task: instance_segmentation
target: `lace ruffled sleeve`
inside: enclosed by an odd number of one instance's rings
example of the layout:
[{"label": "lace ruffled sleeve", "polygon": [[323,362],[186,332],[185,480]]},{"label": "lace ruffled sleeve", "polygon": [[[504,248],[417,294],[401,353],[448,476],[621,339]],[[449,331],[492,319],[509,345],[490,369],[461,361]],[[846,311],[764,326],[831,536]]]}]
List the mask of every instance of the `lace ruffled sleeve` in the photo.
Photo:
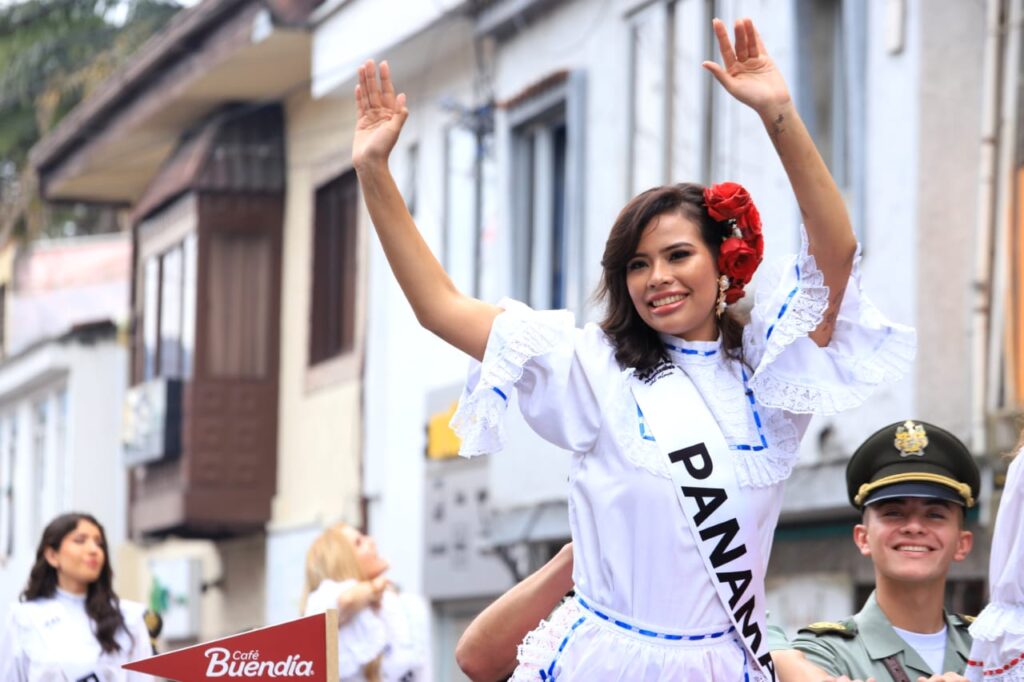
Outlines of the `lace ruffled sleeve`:
[{"label": "lace ruffled sleeve", "polygon": [[916,335],[912,328],[889,321],[872,303],[861,289],[858,250],[829,345],[821,349],[808,336],[820,323],[828,304],[828,288],[808,249],[806,233],[801,229],[801,249],[797,256],[790,259],[759,285],[750,323],[744,331],[744,348],[748,360],[755,369],[749,382],[759,403],[795,413],[831,415],[862,404],[878,385],[897,380],[908,371],[916,350]]},{"label": "lace ruffled sleeve", "polygon": [[[386,625],[378,613],[373,609],[368,607],[357,612],[347,621],[339,625],[338,646],[339,677],[343,679],[358,675],[365,665],[371,662],[383,653],[388,644],[388,637]],[[308,596],[304,615],[314,615],[336,607],[339,596],[354,587],[358,581],[352,580],[339,581],[325,580]]]},{"label": "lace ruffled sleeve", "polygon": [[519,408],[528,424],[542,437],[559,447],[576,452],[588,452],[596,438],[600,422],[597,404],[577,352],[584,332],[576,329],[573,315],[567,311],[536,311],[517,301],[505,299],[498,304],[505,310],[494,320],[482,363],[473,362],[461,400],[450,424],[461,440],[460,455],[468,457],[501,451],[505,442],[504,416],[510,402],[517,396]]},{"label": "lace ruffled sleeve", "polygon": [[1020,655],[1024,650],[1024,572],[1020,569],[1024,562],[1024,459],[1024,454],[1018,453],[1009,470],[995,524],[990,559],[990,585],[991,601],[971,625],[970,632],[974,640],[970,657],[977,664],[978,679],[995,680],[1024,680],[1024,661]]}]

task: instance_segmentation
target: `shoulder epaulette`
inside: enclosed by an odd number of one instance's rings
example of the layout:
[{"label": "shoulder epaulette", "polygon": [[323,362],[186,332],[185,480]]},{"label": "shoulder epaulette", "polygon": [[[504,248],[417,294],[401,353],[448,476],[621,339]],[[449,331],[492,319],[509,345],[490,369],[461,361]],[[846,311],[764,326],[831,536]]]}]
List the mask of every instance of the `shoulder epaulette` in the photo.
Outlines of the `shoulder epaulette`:
[{"label": "shoulder epaulette", "polygon": [[958,614],[953,614],[954,624],[963,627],[968,627],[975,621],[976,617],[971,615],[962,614],[956,613]]},{"label": "shoulder epaulette", "polygon": [[163,625],[162,617],[157,612],[147,609],[143,615],[143,619],[151,638],[155,639],[160,635]]},{"label": "shoulder epaulette", "polygon": [[816,635],[827,635],[832,634],[848,638],[854,638],[857,634],[857,627],[855,622],[851,620],[837,622],[823,621],[813,623],[800,629],[799,632],[810,632]]}]

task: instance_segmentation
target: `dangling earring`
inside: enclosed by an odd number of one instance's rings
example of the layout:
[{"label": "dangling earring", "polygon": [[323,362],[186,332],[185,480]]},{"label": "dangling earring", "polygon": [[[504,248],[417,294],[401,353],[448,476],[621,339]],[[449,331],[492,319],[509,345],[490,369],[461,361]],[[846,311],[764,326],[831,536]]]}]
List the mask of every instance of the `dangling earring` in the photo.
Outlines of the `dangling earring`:
[{"label": "dangling earring", "polygon": [[725,295],[725,293],[729,286],[729,277],[723,274],[718,278],[718,294],[716,302],[716,317],[721,318],[725,311],[727,305]]}]

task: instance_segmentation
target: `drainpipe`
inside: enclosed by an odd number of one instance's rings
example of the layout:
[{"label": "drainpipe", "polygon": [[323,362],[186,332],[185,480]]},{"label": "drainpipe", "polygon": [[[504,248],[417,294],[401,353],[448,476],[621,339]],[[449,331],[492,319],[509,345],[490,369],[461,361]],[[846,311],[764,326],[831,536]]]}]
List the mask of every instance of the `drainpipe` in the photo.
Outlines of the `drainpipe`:
[{"label": "drainpipe", "polygon": [[975,243],[976,255],[974,268],[973,299],[970,328],[971,338],[970,445],[976,455],[987,451],[987,432],[985,423],[987,335],[990,313],[989,282],[990,278],[992,225],[996,186],[994,178],[998,119],[999,84],[1000,20],[1002,0],[986,0],[986,35],[982,71],[982,100],[978,202]]},{"label": "drainpipe", "polygon": [[1001,358],[1006,345],[1006,296],[1008,287],[1009,259],[1012,227],[1015,221],[1012,213],[1015,179],[1018,104],[1018,89],[1021,40],[1022,0],[1010,0],[1006,27],[1007,33],[1002,65],[1002,100],[998,154],[996,215],[993,228],[994,240],[989,342],[986,411],[990,416],[1000,408],[1000,387],[1006,374]]}]

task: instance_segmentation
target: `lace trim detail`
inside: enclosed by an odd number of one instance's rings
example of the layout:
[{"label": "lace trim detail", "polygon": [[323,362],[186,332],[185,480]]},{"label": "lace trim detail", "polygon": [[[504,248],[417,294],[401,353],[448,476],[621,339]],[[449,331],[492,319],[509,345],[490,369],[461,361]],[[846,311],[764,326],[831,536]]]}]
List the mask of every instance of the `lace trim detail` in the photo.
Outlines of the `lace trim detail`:
[{"label": "lace trim detail", "polygon": [[547,620],[541,621],[538,627],[528,633],[518,648],[517,659],[519,663],[509,682],[535,682],[541,679],[540,672],[547,669],[559,653],[563,642],[573,631],[573,626],[585,613],[575,600],[570,599],[557,608]]},{"label": "lace trim detail", "polygon": [[658,477],[671,479],[667,461],[660,451],[655,441],[645,439],[640,433],[638,409],[629,384],[636,369],[628,368],[620,374],[609,408],[612,413],[608,417],[615,440],[625,459],[633,465]]},{"label": "lace trim detail", "polygon": [[1024,638],[1018,638],[1011,642],[1003,642],[1001,646],[987,642],[976,640],[972,646],[971,653],[964,676],[973,682],[989,681],[1002,682],[1024,682]]},{"label": "lace trim detail", "polygon": [[[870,330],[880,337],[874,348],[856,348],[853,353],[836,351],[844,344],[836,344],[825,351],[833,354],[833,362],[844,369],[845,381],[828,386],[798,383],[789,378],[781,378],[766,370],[790,344],[814,330],[820,323],[828,302],[828,289],[812,255],[807,252],[808,242],[804,231],[796,267],[800,274],[797,292],[789,303],[786,311],[771,330],[762,356],[750,383],[760,404],[801,414],[831,415],[862,405],[878,385],[897,381],[910,370],[916,351],[916,335],[913,329],[892,324],[867,298],[860,294],[860,249],[858,245],[851,273],[851,285],[858,293],[858,321],[854,323],[841,319],[837,322],[833,337],[841,337],[857,328]],[[753,330],[749,325],[745,332],[745,347],[756,347],[759,340],[752,338]],[[767,301],[758,304],[767,307]]]},{"label": "lace trim detail", "polygon": [[[749,402],[743,390],[741,381],[734,375],[725,360],[713,366],[703,365],[687,365],[686,370],[717,420],[729,445],[740,485],[744,487],[768,487],[788,478],[797,459],[800,439],[798,429],[781,411],[757,405],[762,422],[762,430],[769,445],[759,450],[736,448],[760,444],[760,437]],[[610,423],[616,442],[627,461],[635,466],[661,478],[671,479],[667,460],[654,441],[643,438],[638,415],[638,409],[628,384],[634,370],[626,370],[621,375],[621,386],[615,393],[621,396],[611,408]]]},{"label": "lace trim detail", "polygon": [[[805,231],[801,228],[801,247],[794,266],[799,274],[795,292],[785,305],[784,312],[780,313],[766,309],[770,302],[770,291],[756,297],[759,311],[768,324],[764,349],[751,381],[757,381],[764,370],[790,345],[798,339],[809,335],[821,322],[828,305],[829,288],[824,284],[824,275],[817,267],[815,259],[808,251],[808,241]],[[750,338],[755,329],[749,324],[744,330],[744,348],[761,346],[761,340]],[[859,260],[859,246],[854,265],[855,271]],[[758,294],[764,290],[759,287]]]},{"label": "lace trim detail", "polygon": [[970,626],[969,631],[974,640],[992,642],[997,641],[1008,634],[1021,636],[1021,643],[1024,648],[1024,605],[993,602],[988,604]]},{"label": "lace trim detail", "polygon": [[550,311],[536,313],[519,304],[509,308],[496,318],[491,334],[497,334],[495,348],[488,348],[480,370],[480,377],[475,387],[464,394],[450,422],[451,427],[461,440],[460,455],[466,458],[501,451],[506,441],[504,419],[512,389],[522,377],[525,365],[532,359],[550,352],[564,336],[565,327],[573,324],[572,314],[565,311]]},{"label": "lace trim detail", "polygon": [[742,487],[756,488],[767,487],[788,479],[798,458],[800,438],[797,428],[781,411],[773,409],[762,409],[761,413],[767,419],[764,428],[770,446],[763,451],[735,451],[734,453],[740,465],[737,469],[739,482]]},{"label": "lace trim detail", "polygon": [[[974,668],[969,668],[965,672],[966,679],[970,682],[1024,682],[1024,669],[1022,669],[1021,660],[1011,659],[1018,662],[1007,670],[1003,668],[992,668],[979,666]],[[1024,659],[1024,652],[1018,654],[1019,659]],[[995,672],[998,670],[1004,670],[1003,673]]]},{"label": "lace trim detail", "polygon": [[[846,383],[827,386],[801,384],[766,373],[758,376],[750,382],[761,404],[800,414],[832,415],[861,405],[867,400],[878,385],[898,381],[910,370],[916,351],[915,333],[911,330],[891,328],[886,331],[882,340],[871,354],[861,355],[836,354],[834,362],[845,368]],[[881,316],[867,301],[861,301],[863,307],[868,308],[862,317]],[[837,325],[836,334],[841,333],[841,325]]]}]

